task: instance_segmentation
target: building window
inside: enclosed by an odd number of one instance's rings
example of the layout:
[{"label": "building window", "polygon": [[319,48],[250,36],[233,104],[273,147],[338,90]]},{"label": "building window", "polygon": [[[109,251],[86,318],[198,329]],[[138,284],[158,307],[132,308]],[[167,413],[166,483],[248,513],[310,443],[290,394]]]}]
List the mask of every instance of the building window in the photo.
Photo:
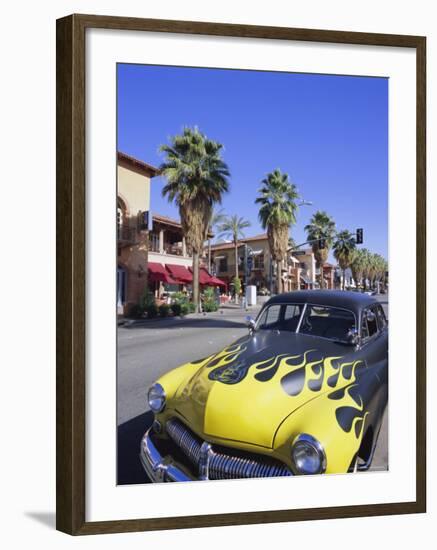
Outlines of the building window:
[{"label": "building window", "polygon": [[159,236],[157,233],[153,232],[149,234],[149,249],[151,252],[155,252],[159,253]]},{"label": "building window", "polygon": [[227,257],[223,257],[225,258],[220,258],[218,262],[218,273],[224,273],[228,271],[228,268]]},{"label": "building window", "polygon": [[264,268],[264,254],[262,253],[254,256],[253,268],[255,269],[259,269],[263,270]]},{"label": "building window", "polygon": [[120,241],[125,240],[129,237],[128,232],[129,228],[128,225],[127,210],[125,205],[121,198],[117,196],[117,239]]},{"label": "building window", "polygon": [[119,204],[117,207],[117,237],[120,241],[122,239],[124,220],[124,213],[122,208]]}]

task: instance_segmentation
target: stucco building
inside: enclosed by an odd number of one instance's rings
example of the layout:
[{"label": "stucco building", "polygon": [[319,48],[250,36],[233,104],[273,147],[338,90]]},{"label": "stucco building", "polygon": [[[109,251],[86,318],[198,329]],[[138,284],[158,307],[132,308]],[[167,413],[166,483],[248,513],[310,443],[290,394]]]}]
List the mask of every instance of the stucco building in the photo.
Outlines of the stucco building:
[{"label": "stucco building", "polygon": [[[146,287],[159,299],[165,291],[188,290],[192,282],[192,258],[187,247],[180,222],[169,217],[151,213],[150,194],[151,179],[159,174],[159,170],[151,165],[119,151],[117,160],[117,310],[119,315],[127,314],[131,308],[139,303]],[[205,268],[201,268],[199,275],[200,284],[206,286],[223,286],[223,282],[211,276]]]},{"label": "stucco building", "polygon": [[[247,244],[250,248],[252,257],[250,273],[248,277],[248,283],[257,287],[258,291],[265,289],[275,291],[276,266],[271,257],[269,247],[267,233],[245,238],[238,241],[239,251],[239,258],[243,253],[243,245]],[[283,262],[281,274],[284,291],[317,288],[318,272],[314,254],[311,248],[301,250],[289,253],[287,260]],[[211,261],[214,273],[230,286],[235,275],[235,245],[231,242],[211,244]],[[326,264],[324,270],[325,284],[327,288],[334,288],[334,267],[330,264]],[[239,278],[244,284],[244,265],[240,259],[239,264]]]},{"label": "stucco building", "polygon": [[117,310],[119,314],[124,314],[132,305],[137,304],[143,292],[147,279],[147,216],[150,210],[150,187],[152,178],[159,174],[158,169],[149,164],[134,158],[122,152],[118,152],[117,159],[117,293]]}]

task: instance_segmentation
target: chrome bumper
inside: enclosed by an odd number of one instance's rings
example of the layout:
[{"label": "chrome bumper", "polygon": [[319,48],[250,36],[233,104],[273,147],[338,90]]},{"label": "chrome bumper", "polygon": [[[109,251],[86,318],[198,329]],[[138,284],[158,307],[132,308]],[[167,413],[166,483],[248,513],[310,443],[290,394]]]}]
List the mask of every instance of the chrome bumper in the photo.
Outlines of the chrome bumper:
[{"label": "chrome bumper", "polygon": [[163,457],[152,440],[151,435],[153,428],[150,428],[143,437],[141,442],[140,459],[142,465],[152,482],[169,482],[190,481],[195,480],[182,470],[182,468],[169,456]]}]

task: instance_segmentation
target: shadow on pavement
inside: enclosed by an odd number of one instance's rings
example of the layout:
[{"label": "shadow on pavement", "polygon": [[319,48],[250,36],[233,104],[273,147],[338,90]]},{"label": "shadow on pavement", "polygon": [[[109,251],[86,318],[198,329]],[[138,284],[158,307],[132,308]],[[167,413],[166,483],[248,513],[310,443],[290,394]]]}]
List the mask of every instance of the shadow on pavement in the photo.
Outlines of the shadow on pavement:
[{"label": "shadow on pavement", "polygon": [[130,326],[123,327],[128,330],[139,329],[155,329],[159,328],[172,329],[176,329],[189,327],[216,328],[246,328],[247,324],[243,321],[234,321],[227,319],[213,318],[187,318],[182,320],[173,320],[170,322],[166,321],[158,322],[152,322],[136,323]]},{"label": "shadow on pavement", "polygon": [[128,484],[132,484],[149,483],[150,481],[144,471],[139,459],[140,443],[145,431],[153,424],[153,413],[148,411],[118,426],[117,433],[117,484],[121,485]]}]

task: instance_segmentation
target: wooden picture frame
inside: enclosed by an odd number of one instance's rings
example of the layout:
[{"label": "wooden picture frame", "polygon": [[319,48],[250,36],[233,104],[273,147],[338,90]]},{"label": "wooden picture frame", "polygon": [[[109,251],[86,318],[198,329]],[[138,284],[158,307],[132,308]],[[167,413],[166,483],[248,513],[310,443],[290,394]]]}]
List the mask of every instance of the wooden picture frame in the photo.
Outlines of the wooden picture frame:
[{"label": "wooden picture frame", "polygon": [[[74,535],[281,522],[426,512],[426,505],[426,230],[426,41],[425,37],[305,29],[162,20],[86,15],[73,15],[57,20],[57,318],[57,530]],[[85,219],[85,115],[85,33],[88,28],[111,29],[266,39],[383,46],[414,49],[416,53],[417,117],[416,178],[417,208],[416,214],[417,240],[417,332],[416,488],[416,499],[409,502],[307,509],[251,512],[97,522],[87,522],[85,512],[85,436],[86,418],[85,395],[85,268],[86,246]]]}]

